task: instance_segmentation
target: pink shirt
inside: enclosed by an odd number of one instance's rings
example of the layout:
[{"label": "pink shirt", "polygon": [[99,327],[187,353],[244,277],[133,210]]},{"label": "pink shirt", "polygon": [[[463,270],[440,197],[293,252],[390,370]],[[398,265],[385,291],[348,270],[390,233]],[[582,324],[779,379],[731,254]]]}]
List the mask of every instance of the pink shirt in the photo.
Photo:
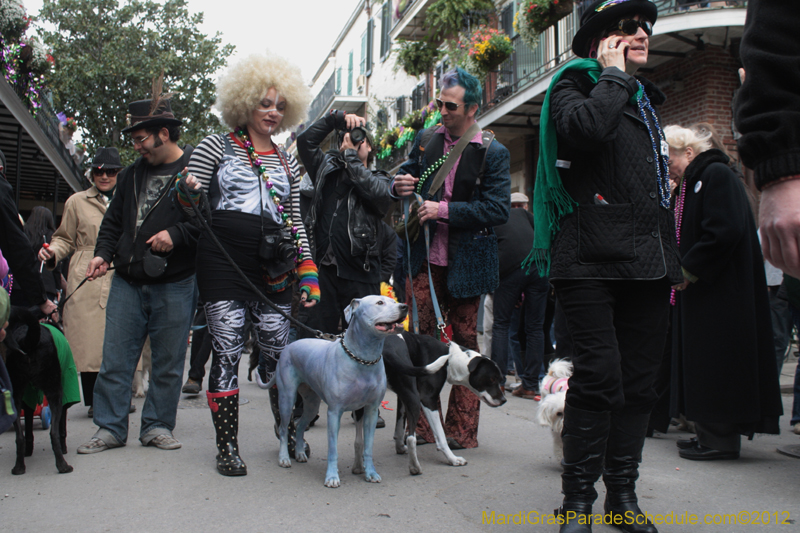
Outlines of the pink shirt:
[{"label": "pink shirt", "polygon": [[[448,266],[448,246],[449,224],[439,220],[437,223],[437,228],[431,244],[430,259],[431,264],[442,266]],[[444,191],[438,209],[439,218],[445,220],[449,219],[449,202],[451,198],[455,175],[460,161],[460,155],[446,177],[444,183]],[[448,153],[455,145],[459,139],[452,139],[444,126],[441,126],[436,133],[444,133],[445,137],[444,148],[444,153]],[[482,133],[480,130],[470,142],[480,144],[482,143]]]}]

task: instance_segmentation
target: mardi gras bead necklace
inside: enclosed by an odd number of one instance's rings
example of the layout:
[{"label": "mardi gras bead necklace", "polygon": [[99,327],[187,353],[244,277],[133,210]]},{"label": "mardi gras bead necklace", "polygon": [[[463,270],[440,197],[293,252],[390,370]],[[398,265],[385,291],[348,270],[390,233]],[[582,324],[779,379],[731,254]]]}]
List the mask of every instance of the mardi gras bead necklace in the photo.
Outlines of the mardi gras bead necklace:
[{"label": "mardi gras bead necklace", "polygon": [[[660,126],[657,115],[651,104],[647,95],[643,88],[642,84],[636,80],[641,90],[641,96],[638,101],[639,113],[647,128],[651,143],[656,165],[656,178],[659,191],[660,203],[662,207],[669,209],[670,197],[670,188],[668,176],[668,167],[667,160],[669,159],[660,152],[658,144],[662,146],[666,144],[664,137],[663,131]],[[660,143],[656,143],[656,137],[653,133],[650,123],[648,119],[648,113],[655,124]]]},{"label": "mardi gras bead necklace", "polygon": [[[282,219],[287,228],[291,228],[291,233],[295,241],[296,255],[295,260],[299,263],[303,250],[301,243],[298,228],[294,226],[292,220],[281,203],[273,184],[269,178],[269,174],[266,165],[262,162],[257,153],[244,128],[240,128],[237,132],[237,136],[241,139],[246,149],[251,165],[258,168],[259,176],[264,182],[269,195]],[[292,179],[290,175],[287,168],[287,179]]]},{"label": "mardi gras bead necklace", "polygon": [[423,186],[425,182],[444,162],[447,159],[449,152],[442,155],[439,159],[429,166],[427,168],[423,173],[419,180],[416,190],[417,194],[421,193]]},{"label": "mardi gras bead necklace", "polygon": [[[676,242],[680,251],[681,230],[684,209],[686,182],[685,175],[682,179],[678,196],[676,199],[675,212],[674,210],[676,233]],[[672,288],[670,298],[670,303],[672,306],[676,305],[676,290]]]}]

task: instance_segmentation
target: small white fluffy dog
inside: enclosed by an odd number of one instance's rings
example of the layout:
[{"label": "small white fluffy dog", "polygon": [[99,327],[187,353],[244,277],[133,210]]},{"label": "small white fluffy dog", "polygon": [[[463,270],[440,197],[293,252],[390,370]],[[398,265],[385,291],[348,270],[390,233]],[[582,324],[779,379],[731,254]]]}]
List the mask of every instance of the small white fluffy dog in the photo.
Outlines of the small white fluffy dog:
[{"label": "small white fluffy dog", "polygon": [[566,392],[568,388],[568,380],[573,372],[572,362],[562,359],[555,359],[550,363],[547,374],[540,383],[541,400],[537,414],[537,421],[542,425],[551,429],[554,451],[559,461],[563,458],[563,447],[561,436],[563,425],[563,417],[565,405]]}]

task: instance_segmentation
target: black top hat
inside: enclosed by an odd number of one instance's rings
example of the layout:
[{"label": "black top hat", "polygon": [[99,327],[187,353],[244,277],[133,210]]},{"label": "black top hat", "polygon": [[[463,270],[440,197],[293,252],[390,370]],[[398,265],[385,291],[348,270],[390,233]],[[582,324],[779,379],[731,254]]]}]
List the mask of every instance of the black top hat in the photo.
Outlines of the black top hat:
[{"label": "black top hat", "polygon": [[579,57],[588,57],[592,40],[626,15],[641,15],[647,18],[651,23],[655,23],[658,15],[657,5],[648,0],[596,0],[586,8],[581,17],[581,24],[572,41],[572,50]]},{"label": "black top hat", "polygon": [[117,148],[111,147],[107,148],[103,147],[98,149],[97,153],[96,153],[91,165],[94,168],[114,169],[123,168]]},{"label": "black top hat", "polygon": [[158,103],[155,109],[151,110],[152,104],[152,99],[147,99],[133,102],[129,104],[129,112],[127,116],[127,125],[122,131],[122,133],[127,133],[135,130],[160,126],[182,125],[182,121],[176,118],[172,112],[169,99],[161,99]]}]

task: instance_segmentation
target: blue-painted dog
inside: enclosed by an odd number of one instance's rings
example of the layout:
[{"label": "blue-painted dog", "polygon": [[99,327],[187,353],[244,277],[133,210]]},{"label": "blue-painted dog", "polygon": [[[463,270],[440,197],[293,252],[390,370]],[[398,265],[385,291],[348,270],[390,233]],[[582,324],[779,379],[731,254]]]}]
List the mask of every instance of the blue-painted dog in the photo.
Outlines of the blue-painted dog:
[{"label": "blue-painted dog", "polygon": [[[353,300],[344,313],[349,324],[343,339],[334,342],[317,339],[303,339],[288,345],[282,352],[274,379],[279,389],[281,419],[279,465],[286,468],[291,466],[288,448],[288,423],[291,419],[295,397],[298,391],[303,399],[303,415],[297,423],[296,442],[303,442],[304,433],[309,423],[318,413],[321,399],[327,404],[328,466],[324,485],[331,488],[340,487],[338,467],[338,436],[342,413],[364,408],[364,416],[358,422],[354,465],[352,470],[354,474],[364,473],[367,481],[376,483],[382,480],[375,470],[372,457],[374,436],[380,403],[384,397],[388,385],[382,355],[385,337],[402,330],[402,323],[407,314],[407,306],[386,297],[373,295]],[[297,462],[307,462],[307,455],[298,449],[294,453]]]}]

